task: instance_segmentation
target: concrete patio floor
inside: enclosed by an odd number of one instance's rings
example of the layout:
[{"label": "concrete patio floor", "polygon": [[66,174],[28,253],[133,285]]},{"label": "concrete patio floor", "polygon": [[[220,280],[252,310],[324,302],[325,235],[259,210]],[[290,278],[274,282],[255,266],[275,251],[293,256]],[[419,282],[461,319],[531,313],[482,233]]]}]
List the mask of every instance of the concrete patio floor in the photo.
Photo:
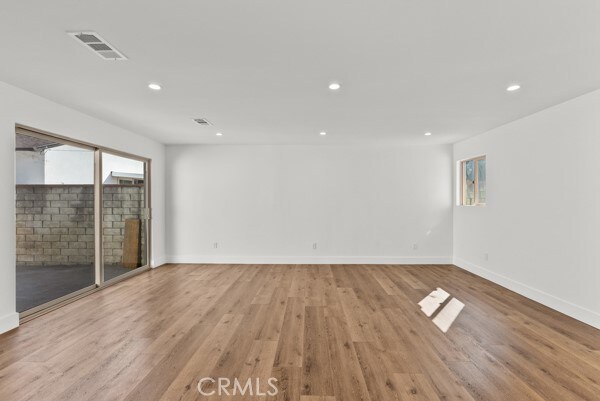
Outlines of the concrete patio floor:
[{"label": "concrete patio floor", "polygon": [[[16,291],[17,295],[16,302],[17,312],[22,312],[50,301],[69,294],[94,284],[95,280],[94,275],[94,266],[90,264],[88,265],[69,265],[43,266],[39,265],[33,266],[18,266],[16,269]],[[109,280],[118,276],[132,271],[134,269],[125,268],[119,265],[105,265],[105,280]]]}]

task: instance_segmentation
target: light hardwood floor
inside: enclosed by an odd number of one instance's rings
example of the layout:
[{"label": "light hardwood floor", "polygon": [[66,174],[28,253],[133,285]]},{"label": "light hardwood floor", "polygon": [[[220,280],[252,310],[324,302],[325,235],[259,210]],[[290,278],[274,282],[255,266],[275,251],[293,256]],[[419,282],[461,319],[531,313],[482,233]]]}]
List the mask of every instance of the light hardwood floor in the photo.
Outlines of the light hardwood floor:
[{"label": "light hardwood floor", "polygon": [[[452,266],[330,265],[307,266],[197,265],[169,265],[137,276],[22,325],[19,329],[0,336],[0,400],[95,400],[287,400],[304,401],[403,400],[561,400],[600,400],[600,331],[551,310]],[[278,379],[279,394],[274,397],[201,396],[196,387],[199,377],[259,378],[263,384],[271,376]],[[416,304],[438,286],[467,305],[446,335],[440,331]]]}]

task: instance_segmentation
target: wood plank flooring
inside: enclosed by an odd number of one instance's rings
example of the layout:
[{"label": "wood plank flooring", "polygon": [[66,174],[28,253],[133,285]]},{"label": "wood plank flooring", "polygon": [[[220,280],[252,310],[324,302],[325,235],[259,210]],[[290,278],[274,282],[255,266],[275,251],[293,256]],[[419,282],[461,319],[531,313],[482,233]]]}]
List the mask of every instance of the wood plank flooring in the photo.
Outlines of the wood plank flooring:
[{"label": "wood plank flooring", "polygon": [[[125,400],[129,401],[216,400],[340,401],[463,400],[600,400],[600,331],[452,266],[344,265],[168,265],[132,278],[31,321],[0,337],[0,400],[14,401],[31,400]],[[262,392],[268,390],[267,379],[276,377],[277,396],[203,396],[196,388],[200,377],[260,380]],[[439,286],[467,305],[446,334],[442,333],[416,304]],[[204,391],[218,389],[209,383]]]}]

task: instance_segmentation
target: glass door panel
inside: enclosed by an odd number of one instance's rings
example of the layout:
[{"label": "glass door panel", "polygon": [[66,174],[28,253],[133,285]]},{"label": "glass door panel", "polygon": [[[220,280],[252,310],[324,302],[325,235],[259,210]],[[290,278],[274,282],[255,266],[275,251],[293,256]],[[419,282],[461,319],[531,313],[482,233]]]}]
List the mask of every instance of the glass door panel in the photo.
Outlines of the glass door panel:
[{"label": "glass door panel", "polygon": [[146,191],[146,163],[141,161],[105,152],[102,152],[102,170],[103,236],[102,259],[104,274],[104,281],[108,281],[143,266],[147,265],[147,229],[146,210],[147,206]]},{"label": "glass door panel", "polygon": [[94,174],[95,170],[94,149],[43,135],[17,133],[15,143],[16,179],[15,197],[16,225],[16,256],[17,312],[32,311],[40,306],[95,286],[95,245]]}]

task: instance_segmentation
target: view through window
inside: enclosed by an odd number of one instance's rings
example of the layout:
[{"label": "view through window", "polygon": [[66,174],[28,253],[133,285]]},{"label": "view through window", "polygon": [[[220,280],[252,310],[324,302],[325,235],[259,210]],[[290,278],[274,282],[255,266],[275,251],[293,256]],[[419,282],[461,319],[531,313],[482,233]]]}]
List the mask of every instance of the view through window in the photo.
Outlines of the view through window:
[{"label": "view through window", "polygon": [[461,205],[472,206],[486,204],[486,156],[466,160],[461,162]]}]

